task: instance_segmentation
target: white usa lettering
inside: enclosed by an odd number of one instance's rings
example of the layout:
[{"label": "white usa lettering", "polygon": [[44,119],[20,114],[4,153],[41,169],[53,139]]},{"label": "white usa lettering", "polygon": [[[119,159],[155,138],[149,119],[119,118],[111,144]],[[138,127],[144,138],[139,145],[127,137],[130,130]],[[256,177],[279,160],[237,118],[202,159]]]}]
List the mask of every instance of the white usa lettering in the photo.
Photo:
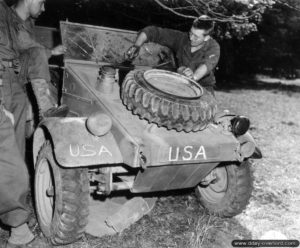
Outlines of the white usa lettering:
[{"label": "white usa lettering", "polygon": [[206,160],[207,159],[205,150],[203,146],[200,146],[198,151],[194,159],[194,160],[198,159],[198,155],[199,156],[201,157],[202,155],[202,158]]},{"label": "white usa lettering", "polygon": [[169,156],[168,158],[170,162],[175,161],[186,161],[202,159],[207,160],[207,157],[206,152],[204,146],[197,147],[191,146],[186,146],[182,148],[180,147],[169,147]]},{"label": "white usa lettering", "polygon": [[69,147],[69,151],[71,156],[74,157],[86,157],[101,156],[105,154],[109,155],[110,157],[114,156],[112,154],[107,147],[103,146],[103,145],[99,147],[98,146],[90,145],[86,144],[82,145],[75,144],[75,145],[70,144]]},{"label": "white usa lettering", "polygon": [[187,159],[187,161],[192,159],[193,155],[192,151],[193,147],[191,146],[187,146],[183,148],[184,152],[184,153],[188,155],[187,157],[183,156],[182,155],[182,159],[186,161]]}]

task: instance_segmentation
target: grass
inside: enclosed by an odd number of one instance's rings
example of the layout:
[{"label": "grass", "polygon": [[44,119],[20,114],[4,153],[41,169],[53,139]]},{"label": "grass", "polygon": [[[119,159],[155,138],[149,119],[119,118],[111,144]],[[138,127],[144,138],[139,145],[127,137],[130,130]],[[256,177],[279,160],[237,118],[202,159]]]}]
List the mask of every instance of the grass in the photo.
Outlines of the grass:
[{"label": "grass", "polygon": [[238,90],[227,93],[220,92],[220,98],[232,107],[238,113],[243,113],[249,116],[252,121],[252,132],[262,150],[264,156],[262,160],[256,160],[253,166],[255,182],[253,196],[247,209],[244,213],[235,218],[252,233],[253,238],[260,238],[263,234],[269,230],[275,230],[282,233],[291,239],[299,239],[300,227],[300,192],[299,188],[300,176],[300,156],[299,152],[300,142],[299,135],[300,115],[299,110],[300,104],[298,100],[300,95],[299,93],[289,91],[281,92],[276,89],[256,91],[254,90]]},{"label": "grass", "polygon": [[198,218],[198,220],[196,223],[196,225],[194,225],[193,230],[189,243],[189,247],[192,248],[197,248],[202,247],[204,242],[207,238],[210,229],[217,228],[216,224],[215,226],[214,223],[214,218],[216,218],[216,217],[208,215],[203,215],[202,217]]}]

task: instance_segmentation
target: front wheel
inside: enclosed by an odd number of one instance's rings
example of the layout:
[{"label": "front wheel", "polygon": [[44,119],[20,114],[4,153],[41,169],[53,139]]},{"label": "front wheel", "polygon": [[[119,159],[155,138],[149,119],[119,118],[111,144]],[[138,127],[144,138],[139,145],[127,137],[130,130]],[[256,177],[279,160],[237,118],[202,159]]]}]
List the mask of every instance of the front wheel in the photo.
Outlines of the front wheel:
[{"label": "front wheel", "polygon": [[61,245],[71,243],[81,238],[88,221],[89,191],[89,183],[87,169],[66,169],[59,166],[54,158],[52,148],[49,142],[46,142],[40,151],[35,170],[35,180],[34,184],[35,196],[35,203],[38,221],[42,231],[52,244],[57,245]]},{"label": "front wheel", "polygon": [[245,161],[240,164],[231,164],[224,166],[220,167],[216,167],[211,173],[215,179],[211,181],[209,185],[205,186],[199,184],[196,188],[196,194],[201,204],[210,213],[222,217],[232,217],[242,212],[246,207],[249,202],[252,193],[253,187],[253,177],[251,174],[250,161]]}]

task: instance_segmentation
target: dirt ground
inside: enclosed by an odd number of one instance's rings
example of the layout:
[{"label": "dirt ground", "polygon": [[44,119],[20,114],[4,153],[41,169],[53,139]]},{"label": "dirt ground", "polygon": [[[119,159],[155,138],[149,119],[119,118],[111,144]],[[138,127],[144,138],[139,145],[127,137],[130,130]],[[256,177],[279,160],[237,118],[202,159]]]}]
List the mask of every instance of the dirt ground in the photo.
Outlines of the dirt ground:
[{"label": "dirt ground", "polygon": [[[244,89],[223,89],[216,92],[216,96],[219,101],[220,109],[228,109],[232,111],[249,117],[251,121],[251,132],[258,144],[263,154],[263,159],[253,161],[252,169],[254,174],[254,191],[249,205],[243,213],[232,219],[223,219],[207,215],[199,204],[192,190],[188,190],[174,195],[161,196],[155,207],[149,215],[145,216],[135,224],[118,235],[97,238],[87,235],[82,241],[63,247],[74,248],[82,247],[105,248],[197,248],[223,248],[230,247],[233,239],[259,239],[268,231],[272,230],[280,232],[289,239],[300,239],[300,99],[300,91],[298,87],[287,88],[277,84],[273,84],[266,87],[252,86],[242,87]],[[0,233],[0,239],[7,237],[8,232],[3,229]],[[39,233],[38,227],[34,232]]]}]

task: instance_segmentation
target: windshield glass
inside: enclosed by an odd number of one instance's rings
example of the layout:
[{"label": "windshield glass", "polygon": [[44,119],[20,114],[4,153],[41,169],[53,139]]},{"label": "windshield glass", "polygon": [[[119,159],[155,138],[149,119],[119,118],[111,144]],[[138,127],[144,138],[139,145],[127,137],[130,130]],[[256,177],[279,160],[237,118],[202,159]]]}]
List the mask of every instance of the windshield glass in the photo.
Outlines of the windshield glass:
[{"label": "windshield glass", "polygon": [[[122,63],[124,60],[124,54],[134,42],[137,34],[137,32],[117,29],[80,24],[68,22],[61,22],[60,24],[62,43],[67,47],[67,51],[65,55],[65,59],[70,59],[92,61],[99,63],[104,63],[113,64]],[[138,57],[133,62],[134,65],[149,66],[154,66],[158,64],[165,63],[169,61],[172,62],[170,50],[157,44],[151,43],[146,43],[141,49]]]}]

